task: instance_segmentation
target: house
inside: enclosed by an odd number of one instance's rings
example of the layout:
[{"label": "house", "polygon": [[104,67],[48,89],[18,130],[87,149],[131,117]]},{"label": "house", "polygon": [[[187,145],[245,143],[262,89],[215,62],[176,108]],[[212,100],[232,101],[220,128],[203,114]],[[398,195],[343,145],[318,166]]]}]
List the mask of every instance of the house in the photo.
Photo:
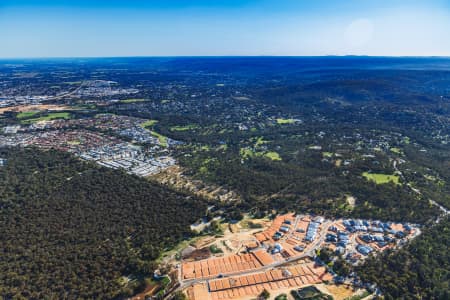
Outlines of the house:
[{"label": "house", "polygon": [[356,248],[358,252],[359,252],[364,255],[366,255],[370,254],[373,250],[374,249],[369,246],[365,246],[365,245],[358,244]]},{"label": "house", "polygon": [[336,226],[330,226],[328,230],[330,231],[337,232],[337,230],[338,230]]},{"label": "house", "polygon": [[280,232],[284,232],[285,233],[289,232],[290,228],[287,226],[281,226],[279,230]]},{"label": "house", "polygon": [[337,284],[343,284],[345,282],[345,278],[342,276],[338,276],[334,278],[334,282]]},{"label": "house", "polygon": [[406,236],[404,232],[402,231],[397,231],[395,234],[396,237],[402,239],[400,238],[404,238]]},{"label": "house", "polygon": [[301,252],[304,251],[304,247],[298,245],[294,247],[294,250],[299,251],[297,252]]},{"label": "house", "polygon": [[326,241],[329,242],[337,242],[338,239],[336,235],[332,234],[329,234],[329,232],[326,236]]},{"label": "house", "polygon": [[320,216],[316,216],[318,217],[314,218],[314,222],[319,223],[319,224],[323,223],[325,219],[323,218],[325,217]]},{"label": "house", "polygon": [[340,247],[340,246],[336,248],[335,253],[339,255],[339,254],[343,254],[345,253],[345,249],[344,247]]}]

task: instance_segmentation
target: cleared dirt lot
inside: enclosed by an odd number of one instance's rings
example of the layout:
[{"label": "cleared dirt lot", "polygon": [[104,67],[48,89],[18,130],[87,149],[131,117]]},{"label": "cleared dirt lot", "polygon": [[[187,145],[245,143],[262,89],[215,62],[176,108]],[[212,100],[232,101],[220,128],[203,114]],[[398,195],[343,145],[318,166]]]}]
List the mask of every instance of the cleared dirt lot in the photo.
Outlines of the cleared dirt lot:
[{"label": "cleared dirt lot", "polygon": [[332,295],[335,300],[342,300],[352,296],[355,292],[352,288],[347,285],[336,285],[332,284],[328,285],[323,284],[319,284],[315,286],[322,292],[325,293]]},{"label": "cleared dirt lot", "polygon": [[317,266],[312,260],[305,263],[293,265],[288,267],[269,270],[262,272],[255,272],[243,275],[212,279],[206,283],[196,284],[188,290],[189,299],[201,300],[252,299],[258,295],[265,289],[269,291],[273,295],[277,295],[283,292],[288,292],[293,289],[308,285],[321,283],[325,281],[331,280],[331,276],[323,266]]},{"label": "cleared dirt lot", "polygon": [[23,105],[8,107],[0,108],[0,114],[2,114],[5,112],[10,111],[17,112],[38,111],[51,110],[55,111],[66,110],[73,110],[73,108],[68,106],[58,105],[46,105],[40,104],[42,105]]},{"label": "cleared dirt lot", "polygon": [[181,267],[182,276],[182,280],[187,280],[209,278],[227,274],[253,270],[255,270],[263,266],[268,265],[274,262],[270,255],[262,250],[261,250],[247,254],[235,254],[222,257],[214,258],[191,262],[184,262]]}]

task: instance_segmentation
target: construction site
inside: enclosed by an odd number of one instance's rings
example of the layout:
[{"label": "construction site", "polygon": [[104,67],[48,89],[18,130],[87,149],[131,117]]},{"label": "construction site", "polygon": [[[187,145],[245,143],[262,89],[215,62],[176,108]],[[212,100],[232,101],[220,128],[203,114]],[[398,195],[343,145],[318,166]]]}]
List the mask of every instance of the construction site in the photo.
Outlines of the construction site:
[{"label": "construction site", "polygon": [[308,285],[317,284],[326,281],[330,281],[332,277],[323,266],[318,266],[313,262],[306,259],[299,263],[281,268],[263,268],[247,274],[243,272],[243,274],[207,280],[203,282],[194,283],[187,289],[187,293],[190,299],[202,299],[206,300],[210,299],[214,300],[219,299],[253,299],[264,290],[275,292],[279,292],[297,288]]},{"label": "construction site", "polygon": [[[191,300],[242,299],[253,299],[266,289],[273,295],[289,292],[303,287],[321,285],[324,290],[336,299],[343,299],[329,291],[337,290],[335,283],[338,276],[317,258],[316,254],[319,249],[326,248],[342,255],[352,264],[357,264],[362,261],[371,253],[375,254],[393,247],[397,247],[409,239],[420,234],[420,229],[412,224],[387,223],[376,221],[346,219],[329,220],[319,216],[289,214],[278,216],[272,220],[260,220],[262,229],[250,229],[228,224],[229,230],[222,237],[209,239],[201,246],[215,246],[223,245],[225,249],[213,255],[200,255],[201,251],[197,249],[190,252],[195,254],[183,258],[178,270],[181,288]],[[347,286],[351,286],[351,280],[341,279]]]}]

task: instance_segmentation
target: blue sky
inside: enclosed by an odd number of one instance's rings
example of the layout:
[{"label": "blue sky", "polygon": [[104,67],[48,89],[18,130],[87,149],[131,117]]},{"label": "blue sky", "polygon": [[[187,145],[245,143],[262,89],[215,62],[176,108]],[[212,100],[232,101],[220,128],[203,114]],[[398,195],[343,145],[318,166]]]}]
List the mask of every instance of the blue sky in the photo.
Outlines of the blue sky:
[{"label": "blue sky", "polygon": [[163,1],[143,0],[76,1],[0,0],[0,57],[65,57],[132,56],[225,55],[382,55],[405,56],[450,56],[450,1],[446,0],[250,0],[167,0]]}]

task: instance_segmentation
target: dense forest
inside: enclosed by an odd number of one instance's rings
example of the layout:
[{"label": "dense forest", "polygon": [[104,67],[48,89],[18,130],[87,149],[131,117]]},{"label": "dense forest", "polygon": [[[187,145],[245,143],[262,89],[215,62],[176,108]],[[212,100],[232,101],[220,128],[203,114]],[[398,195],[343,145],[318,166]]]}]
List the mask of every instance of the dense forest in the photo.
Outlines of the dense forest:
[{"label": "dense forest", "polygon": [[448,217],[435,226],[424,231],[420,238],[414,240],[406,247],[397,251],[390,251],[382,255],[382,257],[369,259],[365,264],[358,268],[358,273],[364,281],[377,283],[386,299],[450,299],[450,255],[449,251],[450,239],[450,220]]},{"label": "dense forest", "polygon": [[79,161],[69,155],[54,151],[44,152],[33,149],[0,149],[0,157],[6,159],[6,165],[0,168],[0,294],[3,298],[27,299],[107,299],[120,298],[132,294],[132,289],[138,287],[138,283],[126,285],[122,276],[151,274],[154,268],[153,262],[164,249],[172,247],[179,241],[191,235],[189,226],[206,212],[206,205],[203,201],[163,188],[144,179]]}]

